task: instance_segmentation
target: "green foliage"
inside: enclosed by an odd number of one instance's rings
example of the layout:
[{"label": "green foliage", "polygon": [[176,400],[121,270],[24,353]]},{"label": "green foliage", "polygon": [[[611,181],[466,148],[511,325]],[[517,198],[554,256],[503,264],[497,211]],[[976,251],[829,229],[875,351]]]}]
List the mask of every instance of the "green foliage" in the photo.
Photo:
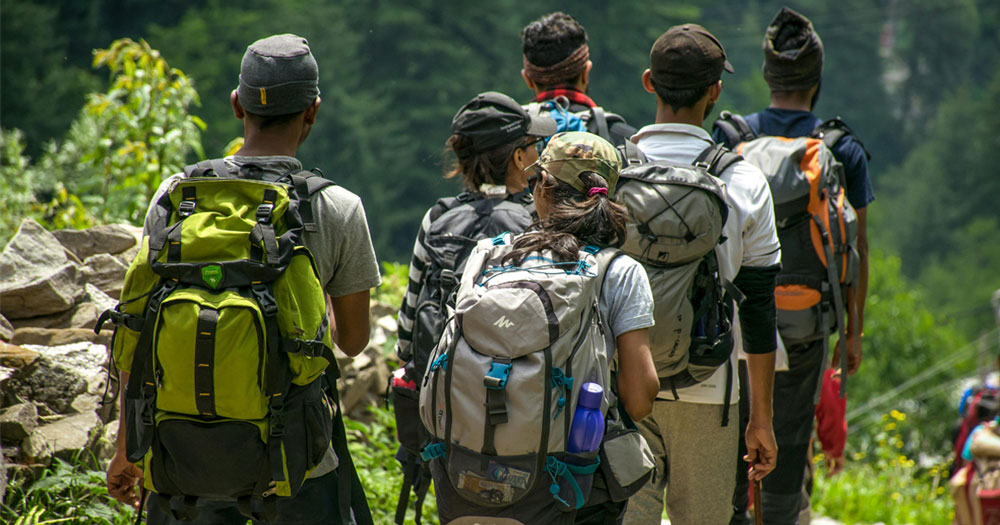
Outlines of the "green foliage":
[{"label": "green foliage", "polygon": [[108,67],[111,73],[111,86],[107,93],[92,93],[61,143],[52,142],[46,145],[36,163],[31,163],[23,154],[25,147],[18,132],[4,132],[2,153],[3,189],[9,189],[13,196],[0,213],[0,237],[8,238],[22,218],[31,215],[50,228],[86,228],[97,222],[128,221],[141,224],[149,200],[164,177],[181,171],[191,150],[202,156],[199,131],[206,126],[199,118],[188,114],[189,106],[198,102],[197,93],[183,72],[170,67],[146,42],[123,39],[114,42],[109,49],[95,51],[94,67]]},{"label": "green foliage", "polygon": [[44,144],[53,138],[61,137],[84,101],[86,93],[100,89],[100,79],[91,73],[85,61],[73,62],[66,60],[71,48],[79,44],[78,35],[60,31],[59,26],[71,10],[37,0],[2,0],[0,27],[2,42],[0,46],[0,61],[3,65],[3,74],[0,78],[0,111],[5,129],[23,129],[27,155],[34,157],[42,151]]},{"label": "green foliage", "polygon": [[944,323],[929,308],[927,298],[901,274],[899,259],[877,250],[870,255],[870,285],[865,314],[863,360],[858,373],[848,379],[848,417],[852,442],[867,439],[876,432],[880,414],[890,407],[901,407],[911,416],[912,428],[921,430],[909,438],[909,442],[929,454],[942,456],[950,448],[950,427],[953,423],[958,385],[956,380],[970,374],[975,368],[975,348],[968,346],[951,325]]},{"label": "green foliage", "polygon": [[[375,523],[392,523],[402,480],[402,471],[399,464],[394,457],[398,444],[395,435],[395,420],[391,410],[377,406],[370,406],[367,413],[373,419],[367,423],[345,420],[350,442],[349,449],[365,491]],[[433,490],[428,493],[422,508],[422,523],[438,524],[435,496]],[[413,515],[412,511],[413,505],[412,498],[406,523],[412,523]]]},{"label": "green foliage", "polygon": [[15,474],[9,482],[0,513],[0,521],[17,525],[38,525],[54,523],[128,525],[135,520],[135,511],[115,501],[108,495],[105,483],[105,472],[95,468],[94,457],[80,456],[69,462],[55,459],[51,467],[45,470],[37,481],[30,483],[30,478],[22,474]]},{"label": "green foliage", "polygon": [[123,219],[138,223],[142,220],[149,200],[163,178],[182,171],[188,151],[193,150],[202,158],[200,131],[205,128],[204,122],[188,113],[190,106],[198,103],[198,94],[184,73],[169,66],[163,58],[143,40],[119,39],[107,49],[95,51],[93,67],[108,67],[111,75],[111,85],[107,93],[91,96],[84,109],[86,116],[100,132],[100,140],[85,149],[80,160],[93,172],[75,180],[75,193],[98,198],[104,203],[100,216],[103,221]]},{"label": "green foliage", "polygon": [[996,247],[1000,242],[1000,232],[997,228],[996,195],[1000,194],[1000,179],[991,175],[995,170],[994,153],[1000,149],[1000,136],[996,123],[981,116],[995,113],[1000,106],[1000,73],[995,73],[987,85],[963,87],[950,94],[940,106],[937,115],[925,132],[917,137],[909,154],[900,166],[886,174],[880,198],[872,207],[870,228],[878,245],[897,252],[904,262],[903,269],[908,276],[920,278],[927,288],[929,304],[945,314],[959,317],[970,311],[979,315],[961,320],[966,334],[970,337],[995,326],[987,309],[989,295],[1000,286],[1000,257],[996,257]]},{"label": "green foliage", "polygon": [[0,195],[4,196],[3,201],[0,205],[0,245],[16,230],[22,219],[30,214],[36,202],[28,170],[29,160],[22,155],[25,147],[23,133],[19,130],[1,130],[0,135]]},{"label": "green foliage", "polygon": [[397,309],[401,306],[408,284],[408,273],[409,269],[408,265],[398,263],[386,262],[382,262],[382,283],[376,290],[373,296],[373,300],[382,303],[390,305]]},{"label": "green foliage", "polygon": [[943,463],[926,466],[917,463],[918,452],[908,438],[914,429],[903,412],[893,410],[881,417],[881,426],[872,443],[847,454],[850,459],[842,472],[831,478],[822,469],[822,453],[814,457],[817,467],[812,502],[813,513],[829,517],[847,524],[862,523],[906,523],[916,525],[949,523],[954,515],[950,496],[947,492],[947,465]]}]

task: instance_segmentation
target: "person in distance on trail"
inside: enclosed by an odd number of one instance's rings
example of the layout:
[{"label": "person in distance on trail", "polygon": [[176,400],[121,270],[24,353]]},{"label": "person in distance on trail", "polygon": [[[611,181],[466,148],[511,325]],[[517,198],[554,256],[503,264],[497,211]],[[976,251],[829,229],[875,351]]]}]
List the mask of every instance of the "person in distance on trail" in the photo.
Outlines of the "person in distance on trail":
[{"label": "person in distance on trail", "polygon": [[[637,131],[619,115],[605,112],[588,95],[589,79],[593,64],[590,60],[587,32],[571,15],[560,12],[555,12],[543,16],[524,27],[521,33],[523,61],[522,76],[526,84],[534,93],[533,101],[542,103],[563,97],[568,100],[569,106],[564,108],[571,115],[584,119],[585,130],[599,135],[618,146]],[[563,125],[559,131],[574,130]]]},{"label": "person in distance on trail", "polygon": [[[283,33],[262,39],[249,45],[243,57],[237,87],[229,94],[234,116],[244,123],[244,144],[234,155],[221,159],[224,163],[215,165],[235,176],[243,176],[245,166],[255,166],[252,172],[266,180],[274,180],[287,173],[302,171],[302,164],[294,156],[316,122],[320,103],[318,65],[305,38]],[[380,284],[380,275],[363,207],[359,197],[339,185],[329,185],[315,192],[310,199],[316,230],[304,232],[304,243],[313,256],[321,284],[332,309],[333,341],[347,356],[357,355],[366,347],[370,336],[370,289]],[[329,447],[320,463],[305,481],[296,497],[278,499],[276,523],[329,524],[342,522],[338,497],[338,476],[345,473],[337,465],[344,462]],[[126,422],[123,415],[119,422],[117,449],[107,471],[107,487],[111,496],[127,504],[138,506],[137,485],[142,486],[143,472],[126,459]],[[235,501],[198,500],[199,518],[195,521],[179,521],[165,513],[152,493],[147,504],[147,522],[152,524],[199,523],[209,524],[246,522]],[[152,200],[146,219],[145,235],[149,235],[159,198],[183,178],[185,174],[177,174],[163,181]],[[121,374],[122,396],[130,374],[124,370]],[[306,454],[306,451],[288,450],[286,454]]]},{"label": "person in distance on trail", "polygon": [[[763,42],[764,58],[762,72],[770,91],[769,107],[742,118],[755,135],[793,138],[814,136],[814,132],[823,122],[813,112],[820,94],[825,50],[819,35],[808,18],[784,6],[767,26]],[[788,357],[788,369],[776,373],[774,391],[775,432],[780,452],[778,467],[763,483],[764,523],[794,523],[800,510],[808,510],[808,502],[800,498],[808,455],[809,444],[819,383],[823,377],[823,350],[824,338],[820,332],[809,342],[789,342],[789,334],[782,333]],[[874,198],[868,171],[868,152],[850,129],[844,126],[846,133],[831,149],[834,156],[842,165],[847,199],[857,215],[858,274],[855,285],[847,289],[845,309],[857,313],[846,316],[847,375],[852,375],[858,370],[862,354],[864,309],[868,285],[868,263],[867,208]],[[734,498],[735,510],[734,523],[748,523],[745,488],[737,487]],[[714,137],[732,147],[737,145],[716,125]],[[839,368],[841,342],[837,341],[831,363]],[[786,261],[799,256],[786,250]]]},{"label": "person in distance on trail", "polygon": [[[736,344],[728,366],[721,366],[710,379],[675,392],[664,390],[657,396],[651,416],[638,425],[657,458],[657,474],[630,502],[625,524],[659,524],[665,502],[668,518],[675,524],[726,524],[730,518],[739,431],[734,424],[720,425],[719,412],[724,411],[723,421],[736,418],[738,395],[726,395],[737,391],[736,356],[740,349],[749,356],[751,416],[745,432],[749,459],[754,464],[750,477],[762,479],[775,467],[777,449],[772,428],[771,393],[776,342],[774,287],[781,256],[774,223],[773,206],[766,181],[760,170],[741,160],[724,169],[718,176],[725,183],[729,201],[729,214],[722,233],[726,240],[715,247],[721,278],[734,282],[746,297],[739,309],[739,322],[733,325]],[[642,75],[643,86],[656,100],[656,123],[641,128],[631,139],[650,161],[668,161],[690,166],[704,150],[715,144],[702,125],[722,91],[722,71],[733,73],[721,42],[697,23],[671,27],[654,42],[650,54],[650,67]]]}]

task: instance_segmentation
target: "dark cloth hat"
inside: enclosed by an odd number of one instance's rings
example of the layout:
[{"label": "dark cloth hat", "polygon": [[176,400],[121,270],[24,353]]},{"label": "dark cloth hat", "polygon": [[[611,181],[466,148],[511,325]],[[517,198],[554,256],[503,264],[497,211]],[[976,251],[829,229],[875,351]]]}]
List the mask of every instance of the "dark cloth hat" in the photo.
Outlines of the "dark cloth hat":
[{"label": "dark cloth hat", "polygon": [[734,69],[727,59],[725,51],[720,41],[700,25],[692,23],[671,27],[656,40],[650,52],[650,69],[652,82],[670,89],[689,89],[705,87],[720,80],[723,71],[733,73]]},{"label": "dark cloth hat", "polygon": [[823,44],[808,18],[784,6],[767,27],[762,47],[764,53],[763,74],[766,81],[772,91],[797,91],[806,90],[819,83],[822,71],[824,54]]},{"label": "dark cloth hat", "polygon": [[556,122],[547,114],[540,111],[537,104],[529,111],[507,95],[492,91],[479,94],[461,108],[453,118],[451,130],[453,134],[462,135],[471,138],[471,146],[455,153],[461,157],[465,157],[490,150],[519,138],[529,135],[541,137],[552,136],[557,130]]},{"label": "dark cloth hat", "polygon": [[319,95],[317,62],[311,53],[307,39],[291,34],[280,34],[259,40],[248,46],[242,60],[237,95],[242,108],[253,115],[274,116],[298,113],[308,108]]}]

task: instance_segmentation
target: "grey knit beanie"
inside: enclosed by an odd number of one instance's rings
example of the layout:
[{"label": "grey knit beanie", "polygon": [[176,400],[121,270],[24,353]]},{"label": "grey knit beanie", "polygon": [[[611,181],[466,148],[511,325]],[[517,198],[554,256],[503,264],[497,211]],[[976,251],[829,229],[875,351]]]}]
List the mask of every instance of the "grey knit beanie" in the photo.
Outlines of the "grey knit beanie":
[{"label": "grey knit beanie", "polygon": [[806,90],[819,83],[822,72],[824,53],[822,41],[808,18],[784,6],[767,27],[762,47],[764,52],[763,75],[771,91],[799,91]]},{"label": "grey knit beanie", "polygon": [[248,46],[242,60],[237,95],[242,108],[249,113],[264,116],[273,116],[298,113],[308,108],[319,95],[317,62],[311,53],[307,39],[291,34],[280,34],[259,40]]}]

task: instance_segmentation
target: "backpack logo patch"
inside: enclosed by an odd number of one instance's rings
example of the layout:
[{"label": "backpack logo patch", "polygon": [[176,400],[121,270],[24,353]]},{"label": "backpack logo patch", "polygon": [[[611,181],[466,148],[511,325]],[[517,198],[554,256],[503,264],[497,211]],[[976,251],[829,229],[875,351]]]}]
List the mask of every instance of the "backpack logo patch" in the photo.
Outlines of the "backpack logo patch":
[{"label": "backpack logo patch", "polygon": [[514,326],[515,324],[504,316],[501,316],[493,325],[502,328],[509,328]]},{"label": "backpack logo patch", "polygon": [[209,265],[201,268],[201,273],[203,281],[211,287],[216,289],[223,280],[223,271],[221,265]]}]

